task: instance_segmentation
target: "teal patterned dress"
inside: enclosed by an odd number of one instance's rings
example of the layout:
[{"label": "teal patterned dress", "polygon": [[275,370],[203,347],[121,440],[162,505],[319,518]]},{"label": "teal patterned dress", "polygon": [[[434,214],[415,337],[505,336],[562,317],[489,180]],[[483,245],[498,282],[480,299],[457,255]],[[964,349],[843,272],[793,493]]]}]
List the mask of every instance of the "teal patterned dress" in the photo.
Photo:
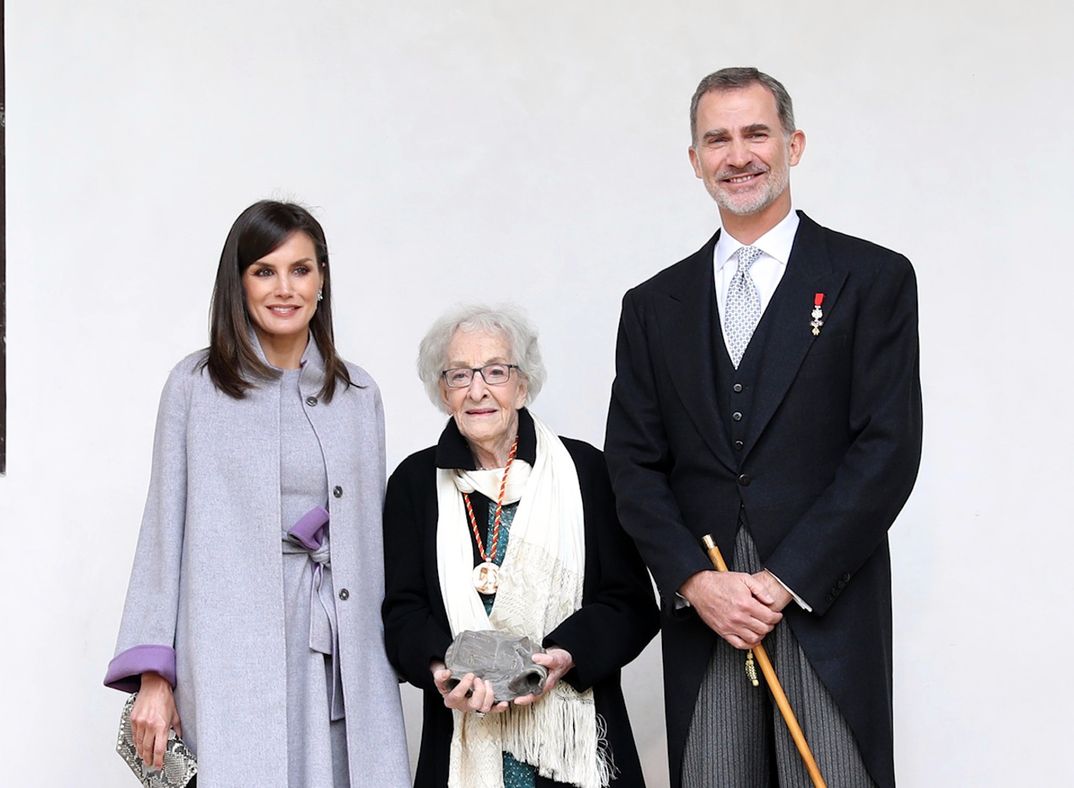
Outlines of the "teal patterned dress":
[{"label": "teal patterned dress", "polygon": [[[503,780],[505,788],[535,788],[535,768],[514,758],[509,752],[503,752]],[[519,504],[504,504],[502,511],[499,541],[494,563],[498,566],[502,565],[508,546],[511,525]],[[494,528],[496,502],[489,502],[487,530],[484,539],[484,545],[490,545]],[[496,594],[488,595],[481,594],[481,597],[487,614],[491,614]]]}]

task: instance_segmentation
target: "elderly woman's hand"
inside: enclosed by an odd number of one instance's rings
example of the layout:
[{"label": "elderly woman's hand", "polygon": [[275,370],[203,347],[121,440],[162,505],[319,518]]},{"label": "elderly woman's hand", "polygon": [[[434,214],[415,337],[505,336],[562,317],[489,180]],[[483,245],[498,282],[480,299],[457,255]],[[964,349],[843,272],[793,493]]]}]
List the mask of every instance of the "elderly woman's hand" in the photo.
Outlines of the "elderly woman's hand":
[{"label": "elderly woman's hand", "polygon": [[138,756],[147,764],[159,769],[163,767],[163,758],[170,728],[174,728],[177,735],[181,737],[181,726],[171,686],[167,679],[155,673],[143,673],[141,679],[140,689],[131,712],[132,735]]},{"label": "elderly woman's hand", "polygon": [[502,713],[510,706],[507,702],[495,703],[493,685],[468,672],[452,689],[449,683],[452,673],[441,662],[434,662],[431,666],[434,682],[443,699],[446,707],[457,711],[481,714],[490,713]]},{"label": "elderly woman's hand", "polygon": [[542,693],[522,696],[515,699],[514,703],[520,705],[526,705],[534,703],[553,689],[563,675],[570,671],[574,667],[573,656],[566,650],[555,646],[542,653],[534,654],[532,659],[534,663],[546,667],[548,672]]}]

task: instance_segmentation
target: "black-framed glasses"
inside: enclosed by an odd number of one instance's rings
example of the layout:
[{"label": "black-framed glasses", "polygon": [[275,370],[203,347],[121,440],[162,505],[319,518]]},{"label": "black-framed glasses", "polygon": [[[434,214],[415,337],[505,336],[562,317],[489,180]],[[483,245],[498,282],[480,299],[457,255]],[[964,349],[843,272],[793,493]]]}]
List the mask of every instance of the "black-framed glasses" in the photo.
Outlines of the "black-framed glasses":
[{"label": "black-framed glasses", "polygon": [[492,386],[502,385],[508,382],[512,370],[520,369],[517,364],[493,363],[477,368],[454,368],[443,370],[441,375],[448,388],[463,388],[471,385],[475,373],[479,373],[486,384]]}]

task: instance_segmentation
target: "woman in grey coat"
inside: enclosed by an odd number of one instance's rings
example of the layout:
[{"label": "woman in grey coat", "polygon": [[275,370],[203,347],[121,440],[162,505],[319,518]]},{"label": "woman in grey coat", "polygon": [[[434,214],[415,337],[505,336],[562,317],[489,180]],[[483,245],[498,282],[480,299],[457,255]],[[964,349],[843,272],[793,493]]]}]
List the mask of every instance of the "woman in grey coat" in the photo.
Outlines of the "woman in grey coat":
[{"label": "woman in grey coat", "polygon": [[378,388],[365,371],[338,358],[333,343],[328,255],[322,227],[304,208],[263,200],[240,214],[225,243],[213,293],[210,347],[186,358],[172,370],[162,394],[154,443],[153,470],[115,655],[104,683],[125,691],[140,691],[131,716],[139,756],[160,765],[169,729],[174,728],[197,755],[199,787],[407,786],[409,773],[397,680],[385,656],[379,608],[383,595],[381,528],[384,470],[383,412]]}]

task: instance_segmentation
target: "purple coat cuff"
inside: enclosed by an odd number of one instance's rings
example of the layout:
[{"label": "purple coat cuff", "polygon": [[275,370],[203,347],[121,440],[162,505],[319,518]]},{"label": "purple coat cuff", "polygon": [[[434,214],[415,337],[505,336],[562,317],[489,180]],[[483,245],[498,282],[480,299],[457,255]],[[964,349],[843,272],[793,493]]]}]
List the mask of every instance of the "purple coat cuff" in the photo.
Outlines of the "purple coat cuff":
[{"label": "purple coat cuff", "polygon": [[139,645],[128,649],[117,655],[109,664],[104,681],[104,685],[125,692],[137,692],[140,688],[141,673],[154,672],[165,678],[174,689],[176,682],[176,657],[173,647],[158,645]]},{"label": "purple coat cuff", "polygon": [[316,506],[303,515],[288,531],[289,535],[308,550],[315,551],[321,546],[323,539],[320,533],[322,528],[329,520],[329,512],[321,506]]}]

